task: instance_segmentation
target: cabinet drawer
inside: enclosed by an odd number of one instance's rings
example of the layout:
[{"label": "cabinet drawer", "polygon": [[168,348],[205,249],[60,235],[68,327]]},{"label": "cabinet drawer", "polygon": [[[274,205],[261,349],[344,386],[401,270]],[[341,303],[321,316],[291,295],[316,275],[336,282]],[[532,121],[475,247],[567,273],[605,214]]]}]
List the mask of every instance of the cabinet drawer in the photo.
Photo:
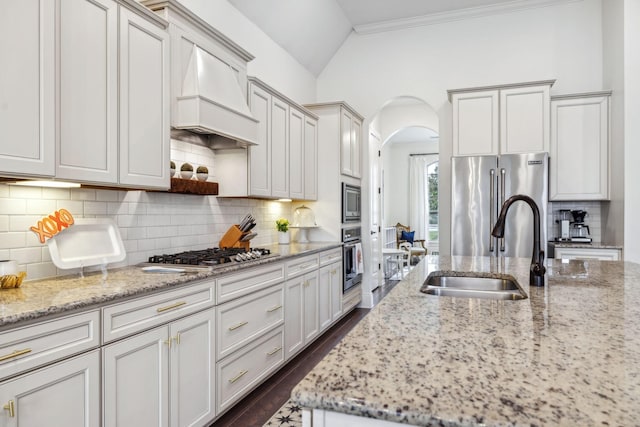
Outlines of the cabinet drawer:
[{"label": "cabinet drawer", "polygon": [[360,303],[361,299],[361,290],[359,286],[353,288],[347,293],[342,295],[342,313],[345,314]]},{"label": "cabinet drawer", "polygon": [[284,288],[281,284],[222,305],[217,308],[217,361],[243,346],[270,329],[284,323]]},{"label": "cabinet drawer", "polygon": [[202,283],[172,291],[155,294],[124,303],[116,304],[103,308],[103,342],[109,342],[167,322],[207,307],[214,305],[214,294],[215,280]]},{"label": "cabinet drawer", "polygon": [[338,249],[320,253],[319,258],[319,262],[320,266],[328,265],[334,262],[342,260],[343,253],[342,249],[338,248]]},{"label": "cabinet drawer", "polygon": [[289,261],[286,265],[286,274],[287,278],[293,277],[313,271],[318,269],[319,265],[318,255],[311,255]]},{"label": "cabinet drawer", "polygon": [[219,413],[229,407],[265,379],[284,362],[283,342],[284,338],[283,327],[279,327],[256,341],[254,345],[233,354],[217,364],[217,412]]},{"label": "cabinet drawer", "polygon": [[0,334],[0,379],[14,375],[20,372],[64,358],[95,347],[99,346],[99,310],[40,323],[22,328],[9,330]]},{"label": "cabinet drawer", "polygon": [[225,276],[217,279],[217,305],[254,292],[267,287],[284,281],[284,267],[283,263],[280,262],[254,268]]}]

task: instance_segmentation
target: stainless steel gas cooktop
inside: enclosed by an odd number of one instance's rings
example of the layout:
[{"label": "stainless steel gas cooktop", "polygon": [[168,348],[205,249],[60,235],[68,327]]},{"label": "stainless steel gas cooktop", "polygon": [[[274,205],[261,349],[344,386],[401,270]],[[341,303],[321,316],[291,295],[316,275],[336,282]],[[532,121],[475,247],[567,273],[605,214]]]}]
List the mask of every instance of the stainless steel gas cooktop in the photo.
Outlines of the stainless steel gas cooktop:
[{"label": "stainless steel gas cooktop", "polygon": [[172,254],[154,255],[148,258],[148,263],[143,263],[142,266],[160,266],[181,268],[184,267],[207,268],[227,266],[234,264],[249,262],[261,259],[279,256],[279,254],[273,254],[269,249],[259,248],[250,249],[248,252],[243,248],[208,248],[208,249],[188,251]]}]

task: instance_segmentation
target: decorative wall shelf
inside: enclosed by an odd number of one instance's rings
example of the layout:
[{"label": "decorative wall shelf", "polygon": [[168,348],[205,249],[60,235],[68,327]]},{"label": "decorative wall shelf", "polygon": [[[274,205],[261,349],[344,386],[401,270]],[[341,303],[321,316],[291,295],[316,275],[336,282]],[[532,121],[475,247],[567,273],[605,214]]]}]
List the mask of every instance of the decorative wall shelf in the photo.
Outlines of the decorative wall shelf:
[{"label": "decorative wall shelf", "polygon": [[218,182],[200,181],[192,179],[171,178],[171,187],[167,192],[174,193],[180,193],[202,195],[218,195]]}]

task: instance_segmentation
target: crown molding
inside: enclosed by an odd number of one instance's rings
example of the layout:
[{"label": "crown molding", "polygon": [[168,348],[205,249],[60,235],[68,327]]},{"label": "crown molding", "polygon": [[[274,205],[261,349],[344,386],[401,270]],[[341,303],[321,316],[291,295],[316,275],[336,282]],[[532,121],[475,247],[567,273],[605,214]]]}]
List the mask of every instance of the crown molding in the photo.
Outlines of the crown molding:
[{"label": "crown molding", "polygon": [[379,22],[369,24],[357,25],[353,27],[355,32],[362,35],[405,29],[473,18],[481,17],[530,9],[551,6],[582,1],[583,0],[514,0],[509,2],[490,5],[436,13],[415,17],[398,19]]}]

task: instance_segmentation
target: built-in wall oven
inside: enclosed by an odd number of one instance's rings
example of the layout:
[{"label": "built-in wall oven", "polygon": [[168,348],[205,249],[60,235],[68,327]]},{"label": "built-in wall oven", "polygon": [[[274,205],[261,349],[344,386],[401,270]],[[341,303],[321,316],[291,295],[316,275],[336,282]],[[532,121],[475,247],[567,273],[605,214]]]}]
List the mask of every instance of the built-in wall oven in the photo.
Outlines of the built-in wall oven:
[{"label": "built-in wall oven", "polygon": [[343,274],[344,278],[343,287],[343,293],[362,282],[362,272],[363,262],[362,258],[361,237],[360,227],[354,227],[350,228],[345,228],[342,230],[343,252]]}]

